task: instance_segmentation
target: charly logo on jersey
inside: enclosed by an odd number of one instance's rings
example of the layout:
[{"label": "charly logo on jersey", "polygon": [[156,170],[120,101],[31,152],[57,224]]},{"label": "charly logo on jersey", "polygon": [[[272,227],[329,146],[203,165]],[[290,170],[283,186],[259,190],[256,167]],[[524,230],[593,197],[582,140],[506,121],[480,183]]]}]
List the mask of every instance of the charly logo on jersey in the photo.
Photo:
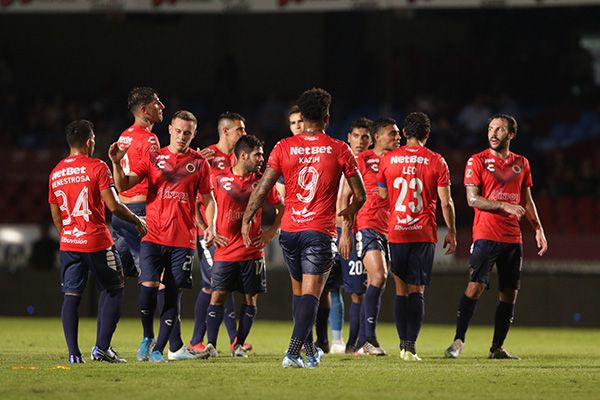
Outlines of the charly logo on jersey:
[{"label": "charly logo on jersey", "polygon": [[185,169],[190,173],[194,173],[196,170],[196,166],[192,163],[188,163],[185,165]]},{"label": "charly logo on jersey", "polygon": [[307,135],[302,137],[304,140],[313,141],[319,140],[319,137],[311,135]]}]

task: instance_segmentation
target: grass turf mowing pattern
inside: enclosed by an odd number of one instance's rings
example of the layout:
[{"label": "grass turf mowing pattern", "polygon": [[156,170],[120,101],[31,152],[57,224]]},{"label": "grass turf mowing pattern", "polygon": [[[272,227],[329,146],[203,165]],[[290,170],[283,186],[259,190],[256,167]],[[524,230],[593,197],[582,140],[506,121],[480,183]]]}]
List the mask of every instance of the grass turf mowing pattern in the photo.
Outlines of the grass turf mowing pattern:
[{"label": "grass turf mowing pattern", "polygon": [[[197,399],[214,398],[239,399],[299,399],[367,399],[429,398],[440,399],[490,399],[525,398],[529,399],[600,398],[600,330],[551,328],[512,328],[507,343],[507,350],[524,358],[519,361],[486,359],[493,328],[473,326],[469,331],[465,348],[459,360],[443,359],[443,351],[451,343],[454,327],[424,325],[417,349],[423,361],[419,363],[400,361],[395,326],[381,323],[378,328],[380,343],[389,352],[387,357],[360,357],[344,355],[326,355],[321,367],[313,370],[281,369],[281,362],[292,328],[291,323],[257,321],[248,340],[255,348],[247,359],[232,358],[229,354],[226,331],[221,329],[219,345],[221,356],[216,359],[173,362],[163,365],[136,362],[135,354],[141,333],[140,323],[135,319],[121,320],[112,345],[128,360],[129,364],[109,364],[90,361],[89,354],[95,338],[95,321],[86,318],[80,322],[80,346],[88,363],[84,365],[70,365],[66,362],[67,354],[59,319],[17,318],[0,318],[0,399],[40,398],[45,399],[77,399],[144,398]],[[183,321],[184,342],[189,339],[192,321]]]}]

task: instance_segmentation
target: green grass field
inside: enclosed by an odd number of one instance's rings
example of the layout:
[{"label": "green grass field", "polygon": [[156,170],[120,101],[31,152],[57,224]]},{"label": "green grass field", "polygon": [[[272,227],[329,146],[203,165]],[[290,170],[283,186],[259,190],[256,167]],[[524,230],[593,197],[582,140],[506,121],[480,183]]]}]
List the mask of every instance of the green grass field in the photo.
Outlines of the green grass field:
[{"label": "green grass field", "polygon": [[[386,357],[360,357],[341,355],[327,355],[320,368],[310,370],[282,369],[280,364],[291,330],[291,323],[257,321],[249,339],[255,349],[248,359],[232,359],[225,341],[219,343],[223,356],[216,359],[176,362],[160,365],[136,362],[134,356],[141,331],[138,320],[128,319],[120,322],[112,345],[131,362],[117,365],[89,361],[89,354],[95,333],[95,321],[86,318],[80,322],[80,344],[88,363],[72,366],[66,363],[66,348],[59,319],[0,318],[0,399],[131,399],[137,398],[180,399],[405,399],[413,398],[494,399],[524,398],[533,399],[600,398],[600,330],[513,327],[506,348],[524,359],[517,361],[488,360],[486,356],[492,332],[492,327],[472,327],[461,360],[447,360],[442,357],[443,350],[452,340],[453,327],[424,325],[417,348],[424,361],[417,363],[408,363],[400,360],[395,329],[392,324],[381,324],[378,330],[381,344],[390,354]],[[189,336],[192,321],[184,321],[183,332]],[[220,337],[225,340],[227,333],[222,329]]]}]

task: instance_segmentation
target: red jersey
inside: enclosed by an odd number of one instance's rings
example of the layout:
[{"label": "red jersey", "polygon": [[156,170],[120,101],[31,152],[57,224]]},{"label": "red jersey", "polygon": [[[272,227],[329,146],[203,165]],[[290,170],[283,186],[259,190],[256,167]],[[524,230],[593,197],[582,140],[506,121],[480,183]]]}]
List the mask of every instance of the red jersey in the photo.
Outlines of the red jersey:
[{"label": "red jersey", "polygon": [[[137,125],[133,125],[121,133],[118,141],[119,145],[124,147],[129,146],[127,152],[121,161],[121,165],[126,175],[138,167],[139,162],[147,159],[148,153],[157,151],[160,147],[158,137],[147,128]],[[148,184],[146,178],[137,185],[119,194],[125,197],[133,197],[147,194]]]},{"label": "red jersey", "polygon": [[294,232],[312,230],[321,232],[336,237],[336,201],[340,180],[342,173],[348,178],[358,174],[357,162],[348,145],[323,133],[313,135],[302,133],[295,136],[286,138],[278,142],[270,155],[267,166],[283,174],[286,188],[285,203],[286,207],[281,226],[282,230]]},{"label": "red jersey", "polygon": [[62,219],[62,229],[60,233],[60,250],[89,253],[107,249],[114,244],[106,223],[105,205],[100,192],[114,186],[113,177],[106,163],[101,160],[82,155],[75,155],[66,158],[59,162],[50,174],[48,203],[56,204],[60,207]]},{"label": "red jersey", "polygon": [[388,189],[389,206],[391,210],[391,216],[388,227],[388,241],[395,243],[412,243],[416,242],[437,243],[436,207],[438,195],[437,188],[450,186],[450,176],[448,167],[442,156],[422,146],[402,146],[384,155],[380,162],[377,180],[380,186]]},{"label": "red jersey", "polygon": [[359,211],[356,218],[356,225],[358,230],[368,228],[373,229],[380,233],[387,235],[390,213],[388,200],[380,197],[377,182],[377,175],[379,170],[380,158],[373,150],[367,150],[360,153],[357,158],[359,170],[364,180],[367,196],[366,202]]},{"label": "red jersey", "polygon": [[[207,147],[206,149],[210,149],[214,151],[214,156],[211,160],[207,160],[209,164],[210,168],[211,177],[214,177],[214,175],[232,167],[236,163],[237,159],[234,152],[229,155],[219,150],[215,143]],[[200,204],[200,211],[206,222],[208,223],[210,221],[206,221],[205,210],[204,204]],[[203,235],[203,231],[198,228],[197,232],[198,235]],[[202,203],[202,198],[198,198],[198,202]]]},{"label": "red jersey", "polygon": [[[262,258],[264,254],[263,249],[251,246],[247,248],[244,244],[241,232],[242,220],[250,195],[262,176],[253,172],[244,178],[234,174],[230,167],[222,171],[215,173],[212,177],[217,205],[217,216],[216,229],[217,233],[228,238],[229,242],[227,246],[215,248],[214,261],[242,261]],[[262,209],[259,209],[253,219],[249,237],[254,238],[260,236],[262,232],[261,224],[262,216]],[[267,202],[274,205],[280,203],[280,196],[273,187],[267,198]]]},{"label": "red jersey", "polygon": [[[487,149],[470,157],[467,163],[464,181],[465,186],[471,185],[479,187],[481,196],[489,200],[507,202],[513,204],[520,204],[522,190],[532,186],[532,180],[529,162],[525,157],[510,152],[507,158],[503,160],[495,156]],[[473,240],[484,239],[500,242],[511,243],[522,243],[521,231],[517,217],[504,212],[493,212],[480,210],[475,207],[475,216],[473,224]]]},{"label": "red jersey", "polygon": [[196,233],[195,210],[195,203],[197,195],[207,194],[213,189],[210,180],[210,168],[205,159],[195,150],[189,149],[183,154],[175,154],[165,147],[155,152],[151,152],[145,160],[139,162],[133,172],[142,178],[148,178],[148,191],[147,196],[146,219],[148,227],[148,233],[141,240],[158,244],[175,247],[195,248]]}]

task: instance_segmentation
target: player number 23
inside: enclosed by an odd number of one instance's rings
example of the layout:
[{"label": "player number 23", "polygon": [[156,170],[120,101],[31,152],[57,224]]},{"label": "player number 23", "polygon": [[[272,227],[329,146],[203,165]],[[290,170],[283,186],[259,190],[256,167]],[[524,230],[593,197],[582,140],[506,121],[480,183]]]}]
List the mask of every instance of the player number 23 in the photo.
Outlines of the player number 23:
[{"label": "player number 23", "polygon": [[393,183],[394,188],[401,189],[395,204],[395,210],[401,212],[406,212],[406,205],[404,204],[409,188],[412,192],[412,196],[417,202],[411,201],[407,204],[412,213],[417,213],[423,209],[423,199],[422,195],[423,187],[423,182],[418,178],[413,178],[409,181],[408,181],[402,177],[397,177]]}]

